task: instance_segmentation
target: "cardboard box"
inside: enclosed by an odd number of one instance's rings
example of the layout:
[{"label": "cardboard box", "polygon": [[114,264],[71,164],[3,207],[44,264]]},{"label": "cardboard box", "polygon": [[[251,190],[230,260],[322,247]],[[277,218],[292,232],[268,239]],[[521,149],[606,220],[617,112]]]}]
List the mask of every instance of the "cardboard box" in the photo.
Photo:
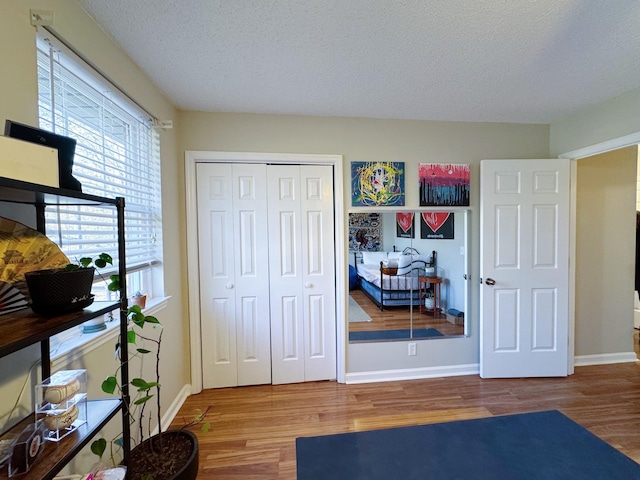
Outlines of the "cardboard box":
[{"label": "cardboard box", "polygon": [[464,325],[464,317],[462,316],[454,316],[448,313],[447,312],[446,317],[447,321],[452,324],[457,325]]},{"label": "cardboard box", "polygon": [[58,153],[56,149],[8,137],[0,136],[0,176],[3,177],[52,187],[59,188]]}]

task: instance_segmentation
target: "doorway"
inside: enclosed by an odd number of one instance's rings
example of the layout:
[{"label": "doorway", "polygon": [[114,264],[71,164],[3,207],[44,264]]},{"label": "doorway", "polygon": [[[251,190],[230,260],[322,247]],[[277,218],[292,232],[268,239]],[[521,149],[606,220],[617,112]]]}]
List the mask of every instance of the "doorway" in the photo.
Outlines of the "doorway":
[{"label": "doorway", "polygon": [[634,291],[635,244],[630,239],[635,237],[635,216],[637,149],[636,145],[593,155],[580,155],[576,161],[575,276],[575,347],[576,365],[632,361],[636,359],[632,310]]}]

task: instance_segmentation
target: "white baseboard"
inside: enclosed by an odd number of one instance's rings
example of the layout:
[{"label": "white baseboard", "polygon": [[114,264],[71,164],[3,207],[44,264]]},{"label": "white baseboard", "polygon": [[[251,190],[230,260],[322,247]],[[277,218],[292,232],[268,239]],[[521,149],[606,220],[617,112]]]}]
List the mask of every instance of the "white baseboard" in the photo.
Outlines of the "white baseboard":
[{"label": "white baseboard", "polygon": [[621,353],[603,354],[590,355],[574,356],[574,366],[578,367],[582,366],[596,365],[637,362],[639,360],[634,352],[619,352]]},{"label": "white baseboard", "polygon": [[[475,375],[479,374],[479,364],[469,364],[463,365],[420,368],[347,373],[345,376],[345,384],[352,384],[421,379],[443,377],[467,375]],[[621,353],[575,356],[574,359],[574,366],[578,367],[583,366],[636,362],[639,361],[635,352],[619,352]]]},{"label": "white baseboard", "polygon": [[[166,408],[161,420],[163,431],[168,429],[174,419],[178,413],[183,404],[187,398],[191,393],[191,385],[186,383],[183,387],[169,407],[167,410]],[[152,433],[152,435],[158,434],[158,429],[157,426]]]},{"label": "white baseboard", "polygon": [[432,378],[467,375],[479,374],[479,364],[468,364],[466,365],[445,366],[437,367],[427,367],[411,369],[387,370],[381,371],[361,372],[347,373],[345,376],[345,384],[352,384],[391,381],[408,380]]}]

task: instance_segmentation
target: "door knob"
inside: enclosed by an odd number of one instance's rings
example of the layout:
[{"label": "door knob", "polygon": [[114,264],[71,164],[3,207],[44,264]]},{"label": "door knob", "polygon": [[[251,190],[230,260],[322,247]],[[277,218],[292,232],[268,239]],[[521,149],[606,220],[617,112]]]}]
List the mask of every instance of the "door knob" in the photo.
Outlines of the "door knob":
[{"label": "door knob", "polygon": [[234,288],[234,284],[232,283],[227,283],[226,286],[227,289],[232,289]]},{"label": "door knob", "polygon": [[312,288],[313,286],[313,284],[311,283],[305,283],[304,286],[304,288]]},{"label": "door knob", "polygon": [[495,280],[491,278],[487,278],[485,282],[486,284],[492,286],[496,284]]}]

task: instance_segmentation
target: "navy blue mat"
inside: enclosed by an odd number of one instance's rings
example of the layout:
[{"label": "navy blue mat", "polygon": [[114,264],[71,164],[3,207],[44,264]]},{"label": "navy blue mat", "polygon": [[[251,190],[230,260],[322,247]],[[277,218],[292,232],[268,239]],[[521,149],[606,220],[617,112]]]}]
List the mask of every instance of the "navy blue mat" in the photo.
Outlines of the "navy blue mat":
[{"label": "navy blue mat", "polygon": [[640,465],[557,411],[547,411],[536,413],[513,415],[427,425],[296,439],[297,480],[409,480],[413,479],[444,480],[569,480],[640,479]]},{"label": "navy blue mat", "polygon": [[[365,331],[359,331],[349,332],[349,341],[387,340],[400,339],[410,339],[410,329],[401,329],[399,330],[387,330]],[[429,328],[425,329],[413,329],[413,338],[426,338],[430,337],[443,336],[443,334],[434,328]]]}]

